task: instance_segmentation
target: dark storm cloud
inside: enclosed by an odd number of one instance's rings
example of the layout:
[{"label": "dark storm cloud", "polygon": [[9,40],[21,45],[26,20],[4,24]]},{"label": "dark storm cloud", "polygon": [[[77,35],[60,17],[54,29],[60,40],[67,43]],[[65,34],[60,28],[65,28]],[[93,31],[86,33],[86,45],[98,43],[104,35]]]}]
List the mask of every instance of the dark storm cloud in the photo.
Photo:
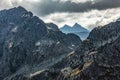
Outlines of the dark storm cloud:
[{"label": "dark storm cloud", "polygon": [[87,1],[83,3],[77,2],[79,3],[68,1],[62,2],[59,0],[54,1],[56,0],[52,1],[54,0],[44,0],[42,1],[38,2],[40,3],[35,3],[34,6],[35,7],[34,10],[37,14],[45,15],[56,12],[71,12],[69,13],[76,12],[84,12],[94,9],[102,10],[112,8],[120,7],[120,0],[101,0]]}]

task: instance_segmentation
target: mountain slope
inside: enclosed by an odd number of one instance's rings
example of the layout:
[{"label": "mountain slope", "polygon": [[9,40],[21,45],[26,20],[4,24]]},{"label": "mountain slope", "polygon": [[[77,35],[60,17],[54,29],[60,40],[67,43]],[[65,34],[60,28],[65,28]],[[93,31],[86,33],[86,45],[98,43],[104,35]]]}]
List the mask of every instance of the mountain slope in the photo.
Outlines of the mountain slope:
[{"label": "mountain slope", "polygon": [[101,47],[97,50],[98,52],[94,54],[93,53],[93,57],[92,61],[93,61],[90,66],[89,66],[84,70],[82,74],[84,74],[83,76],[78,79],[80,79],[89,80],[87,79],[92,80],[104,80],[102,79],[111,80],[119,80],[120,72],[119,67],[120,69],[120,63],[119,61],[120,57],[120,53],[119,55],[120,51],[120,46],[119,48],[120,44],[120,35],[119,38],[116,39],[116,40],[109,44],[107,44],[103,47]]},{"label": "mountain slope", "polygon": [[102,27],[103,26],[100,26],[96,28],[93,29],[90,34],[88,38],[89,39],[90,39],[92,43],[95,43],[93,44],[97,46],[106,45],[104,44],[109,43],[117,39],[120,35],[120,30],[119,32],[120,28],[120,22],[113,22],[111,23],[106,25]]},{"label": "mountain slope", "polygon": [[71,28],[69,25],[65,25],[61,28],[60,29],[61,31],[65,33],[70,33],[68,32],[72,29]]},{"label": "mountain slope", "polygon": [[[30,12],[29,12],[22,7],[16,7],[18,8],[13,8],[8,10],[4,10],[0,11],[0,54],[0,80],[25,80],[29,78],[30,78],[31,74],[35,73],[35,72],[43,70],[48,68],[58,62],[63,58],[70,52],[76,49],[79,44],[81,44],[81,41],[79,37],[75,35],[71,34],[70,36],[69,34],[67,35],[65,34],[60,31],[56,31],[52,29],[48,29],[48,27],[42,20],[35,16]],[[74,41],[68,39],[72,38],[75,39]]]},{"label": "mountain slope", "polygon": [[71,79],[76,80],[80,79],[81,80],[104,80],[102,79],[109,80],[118,80],[120,75],[119,74],[120,71],[118,70],[120,66],[119,61],[120,56],[119,55],[120,32],[118,31],[120,27],[120,22],[115,22],[111,23],[102,27],[98,27],[92,30],[89,36],[79,47],[75,52],[70,55],[69,62],[67,65],[69,64],[70,66],[70,68],[66,70],[70,70],[70,72],[67,76],[65,74],[61,75],[62,78],[66,76],[66,77],[67,80]]},{"label": "mountain slope", "polygon": [[[119,52],[120,54],[120,38],[119,31],[118,31],[120,27],[119,25],[120,23],[118,22],[112,22],[114,23],[111,23],[102,27],[98,27],[92,30],[89,37],[85,40],[82,43],[76,50],[70,53],[61,61],[54,65],[48,70],[42,72],[41,74],[34,76],[33,80],[37,77],[40,78],[40,76],[41,76],[48,79],[49,80],[69,80],[105,80],[119,80],[119,74],[120,70],[119,69],[120,65],[119,61],[120,57]],[[100,43],[99,42],[100,39],[102,41],[102,43]],[[44,76],[46,73],[50,75]],[[99,37],[102,35],[104,35],[103,37]],[[111,32],[108,34],[106,33]],[[39,79],[35,79],[37,80],[39,80]],[[95,45],[98,44],[100,45]],[[104,45],[103,43],[104,41]],[[112,27],[111,25],[112,24]],[[95,34],[96,33],[98,34]],[[104,38],[105,37],[107,38]]]}]

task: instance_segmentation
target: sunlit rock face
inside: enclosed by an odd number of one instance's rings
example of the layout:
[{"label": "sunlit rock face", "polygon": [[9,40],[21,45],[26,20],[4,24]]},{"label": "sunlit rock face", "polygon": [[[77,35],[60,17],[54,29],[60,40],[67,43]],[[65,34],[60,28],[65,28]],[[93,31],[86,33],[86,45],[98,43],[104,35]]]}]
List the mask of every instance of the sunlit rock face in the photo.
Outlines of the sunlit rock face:
[{"label": "sunlit rock face", "polygon": [[51,66],[62,60],[68,53],[76,49],[78,45],[80,45],[82,41],[80,39],[78,36],[72,34],[68,35],[65,34],[58,30],[58,28],[53,24],[49,24],[49,26],[53,28],[49,29],[48,30],[48,25],[41,20],[30,12],[21,7],[16,7],[18,8],[13,8],[8,10],[4,10],[0,11],[0,66],[0,80],[29,80],[29,78],[33,76],[36,72],[40,72],[41,70],[45,70],[49,68]]}]

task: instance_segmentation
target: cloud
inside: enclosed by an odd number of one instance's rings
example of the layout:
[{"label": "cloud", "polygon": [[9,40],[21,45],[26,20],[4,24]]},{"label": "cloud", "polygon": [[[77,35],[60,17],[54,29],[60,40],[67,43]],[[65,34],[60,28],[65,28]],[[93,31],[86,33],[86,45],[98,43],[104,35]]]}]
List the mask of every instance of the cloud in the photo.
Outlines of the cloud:
[{"label": "cloud", "polygon": [[47,15],[52,13],[61,12],[67,12],[71,13],[82,12],[86,12],[94,9],[103,10],[111,8],[115,8],[120,7],[120,0],[1,0],[0,7],[7,8],[7,7],[16,6],[20,5],[23,6],[29,10],[33,11],[36,14],[42,16]]},{"label": "cloud", "polygon": [[6,9],[12,7],[12,4],[10,0],[5,1],[7,0],[1,0],[0,3],[0,9]]},{"label": "cloud", "polygon": [[0,9],[4,9],[13,7],[17,6],[21,6],[20,5],[24,7],[28,10],[33,12],[33,13],[41,18],[46,22],[53,22],[55,23],[61,27],[65,24],[73,25],[73,24],[77,22],[83,26],[89,29],[91,29],[95,27],[100,25],[104,25],[120,17],[119,13],[120,11],[120,0],[1,0],[0,5]]},{"label": "cloud", "polygon": [[69,0],[62,2],[64,1],[56,0],[39,0],[37,3],[33,2],[31,3],[30,1],[28,4],[28,0],[24,0],[21,5],[24,4],[25,4],[26,7],[29,7],[29,4],[32,4],[31,8],[35,10],[33,11],[37,13],[35,14],[43,15],[47,15],[51,13],[60,12],[67,12],[71,13],[78,12],[84,12],[89,11],[94,9],[103,10],[111,8],[115,8],[120,7],[120,0],[88,0],[90,1],[86,0],[83,2],[83,0],[78,1],[76,0],[73,1]]},{"label": "cloud", "polygon": [[52,22],[58,24],[60,28],[61,27],[64,26],[66,24],[71,25],[71,26],[75,24],[73,23],[77,23],[76,22],[80,24],[84,27],[90,30],[94,28],[94,27],[101,26],[105,25],[111,22],[116,21],[116,19],[120,18],[119,11],[120,13],[120,8],[113,8],[115,9],[100,10],[92,10],[88,12],[78,13],[79,12],[75,13],[56,13],[48,15],[44,17],[40,17],[44,20],[46,21],[44,22]]}]

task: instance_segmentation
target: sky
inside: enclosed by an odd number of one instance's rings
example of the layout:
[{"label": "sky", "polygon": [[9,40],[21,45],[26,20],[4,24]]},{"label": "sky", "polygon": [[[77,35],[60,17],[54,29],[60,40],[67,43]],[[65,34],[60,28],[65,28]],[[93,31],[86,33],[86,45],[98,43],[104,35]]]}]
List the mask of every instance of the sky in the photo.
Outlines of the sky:
[{"label": "sky", "polygon": [[48,22],[52,22],[56,24],[60,27],[62,27],[66,24],[70,25],[71,26],[77,23],[90,30],[94,28],[94,27],[101,26],[105,25],[111,22],[116,20],[116,19],[120,18],[120,0],[1,0],[0,5],[0,10],[4,9],[8,9],[13,7],[22,6],[28,10],[32,12],[33,12],[34,15],[36,15],[45,22],[48,23]]}]

